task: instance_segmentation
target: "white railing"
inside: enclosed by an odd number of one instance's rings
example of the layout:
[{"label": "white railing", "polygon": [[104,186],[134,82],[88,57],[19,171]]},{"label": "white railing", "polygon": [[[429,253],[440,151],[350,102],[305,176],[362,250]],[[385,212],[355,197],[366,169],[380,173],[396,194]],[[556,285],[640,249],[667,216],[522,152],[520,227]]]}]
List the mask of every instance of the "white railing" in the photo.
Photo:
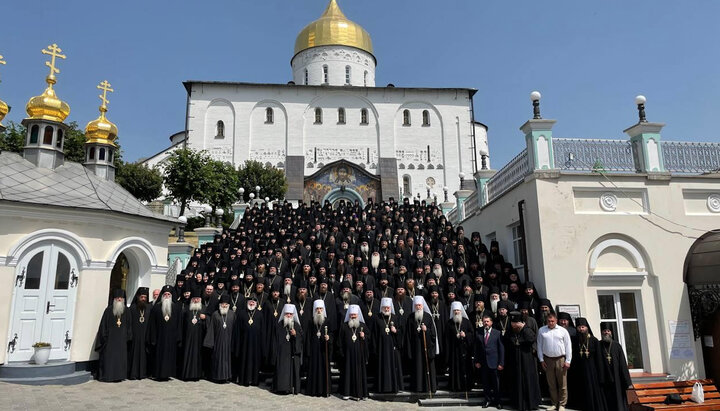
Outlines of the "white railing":
[{"label": "white railing", "polygon": [[613,172],[635,172],[636,168],[633,158],[633,151],[629,140],[575,139],[553,138],[553,153],[556,168],[561,170],[580,171]]},{"label": "white railing", "polygon": [[527,149],[525,149],[500,170],[491,178],[487,181],[486,188],[489,202],[500,196],[524,180],[524,179],[530,172],[527,155]]},{"label": "white railing", "polygon": [[458,222],[457,217],[458,219],[458,211],[457,207],[454,207],[447,215],[447,219],[450,223],[455,224],[459,223]]},{"label": "white railing", "polygon": [[665,168],[668,172],[675,173],[698,174],[703,173],[720,171],[720,143],[687,142],[662,141],[662,150]]},{"label": "white railing", "polygon": [[464,212],[464,219],[470,216],[480,208],[479,195],[477,190],[474,190],[472,194],[466,198],[463,204]]}]

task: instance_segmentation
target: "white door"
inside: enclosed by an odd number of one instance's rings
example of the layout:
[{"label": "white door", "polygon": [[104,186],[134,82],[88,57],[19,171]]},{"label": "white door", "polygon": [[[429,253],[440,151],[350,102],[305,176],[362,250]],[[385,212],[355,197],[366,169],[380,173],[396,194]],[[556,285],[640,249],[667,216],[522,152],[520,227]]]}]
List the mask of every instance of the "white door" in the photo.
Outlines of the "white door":
[{"label": "white door", "polygon": [[34,352],[32,345],[36,342],[49,342],[52,346],[50,359],[67,359],[69,355],[69,345],[65,342],[72,337],[72,325],[78,276],[77,266],[70,253],[62,247],[55,244],[49,244],[36,249],[21,260],[17,268],[12,323],[8,340],[15,346],[8,346],[9,361],[29,361]]}]

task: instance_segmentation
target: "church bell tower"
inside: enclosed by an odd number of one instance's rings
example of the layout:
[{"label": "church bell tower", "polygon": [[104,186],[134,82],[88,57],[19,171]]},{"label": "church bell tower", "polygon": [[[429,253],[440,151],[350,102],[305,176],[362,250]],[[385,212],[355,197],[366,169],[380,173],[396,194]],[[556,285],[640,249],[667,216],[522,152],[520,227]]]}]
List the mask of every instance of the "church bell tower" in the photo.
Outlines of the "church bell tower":
[{"label": "church bell tower", "polygon": [[96,87],[103,91],[99,97],[103,103],[99,108],[100,114],[98,118],[88,123],[85,130],[87,140],[85,144],[85,167],[94,172],[98,177],[112,181],[115,177],[114,157],[118,148],[115,143],[118,131],[117,126],[106,118],[108,100],[107,99],[107,93],[114,91],[106,79]]}]

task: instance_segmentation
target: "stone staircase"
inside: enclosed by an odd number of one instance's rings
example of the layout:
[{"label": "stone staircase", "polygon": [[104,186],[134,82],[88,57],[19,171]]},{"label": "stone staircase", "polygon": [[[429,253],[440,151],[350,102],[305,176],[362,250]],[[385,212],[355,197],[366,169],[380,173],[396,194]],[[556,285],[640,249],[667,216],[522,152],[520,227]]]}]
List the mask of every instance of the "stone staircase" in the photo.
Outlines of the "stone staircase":
[{"label": "stone staircase", "polygon": [[50,361],[44,365],[38,365],[25,362],[19,363],[7,363],[0,366],[0,382],[27,385],[73,385],[87,382],[92,379],[92,374],[82,366],[74,362],[64,361]]}]

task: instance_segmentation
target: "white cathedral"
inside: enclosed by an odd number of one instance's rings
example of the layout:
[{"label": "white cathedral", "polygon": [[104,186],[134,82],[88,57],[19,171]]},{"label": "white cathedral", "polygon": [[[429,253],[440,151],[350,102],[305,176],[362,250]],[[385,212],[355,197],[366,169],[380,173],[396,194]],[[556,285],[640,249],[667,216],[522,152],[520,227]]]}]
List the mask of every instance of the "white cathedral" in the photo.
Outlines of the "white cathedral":
[{"label": "white cathedral", "polygon": [[376,60],[370,35],[359,25],[346,18],[335,0],[331,0],[321,17],[304,28],[297,37],[291,62],[293,81],[285,84],[201,81],[184,81],[188,96],[186,131],[171,137],[172,147],[144,161],[149,166],[160,165],[175,148],[186,146],[198,150],[207,150],[213,158],[239,166],[247,160],[255,160],[284,170],[290,186],[285,198],[293,202],[358,200],[363,204],[371,198],[375,200],[405,197],[436,197],[441,201],[446,190],[451,195],[460,188],[462,176],[467,174],[470,184],[472,174],[479,169],[489,168],[487,128],[474,120],[473,99],[476,90],[465,88],[407,88],[391,85],[376,88]]}]

